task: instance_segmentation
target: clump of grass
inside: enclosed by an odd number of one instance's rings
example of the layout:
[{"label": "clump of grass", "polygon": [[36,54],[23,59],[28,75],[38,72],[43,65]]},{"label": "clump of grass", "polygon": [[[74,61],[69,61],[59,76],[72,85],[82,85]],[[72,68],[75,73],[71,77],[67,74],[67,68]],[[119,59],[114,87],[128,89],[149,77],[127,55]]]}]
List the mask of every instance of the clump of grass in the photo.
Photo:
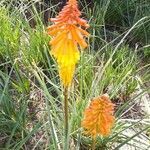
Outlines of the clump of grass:
[{"label": "clump of grass", "polygon": [[0,14],[1,18],[0,23],[1,24],[0,31],[1,35],[0,36],[0,54],[1,60],[7,61],[8,60],[12,58],[12,59],[17,56],[18,52],[18,45],[20,37],[20,31],[19,33],[20,27],[20,23],[16,21],[16,22],[14,21],[13,23],[13,20],[10,15],[9,17],[9,13],[3,6],[0,10]]}]

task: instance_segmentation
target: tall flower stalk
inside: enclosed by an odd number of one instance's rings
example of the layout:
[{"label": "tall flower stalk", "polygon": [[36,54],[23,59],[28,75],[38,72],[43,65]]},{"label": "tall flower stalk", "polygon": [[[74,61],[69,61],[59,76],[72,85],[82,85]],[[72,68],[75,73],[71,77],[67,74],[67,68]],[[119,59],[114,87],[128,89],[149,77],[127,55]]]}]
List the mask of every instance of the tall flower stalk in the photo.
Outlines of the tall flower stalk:
[{"label": "tall flower stalk", "polygon": [[[64,88],[64,106],[65,126],[65,141],[68,141],[68,93],[68,89],[70,85],[71,85],[75,70],[75,67],[77,63],[80,58],[80,49],[83,49],[87,47],[87,44],[83,38],[89,36],[89,34],[86,30],[89,26],[85,20],[81,18],[80,19],[81,13],[78,8],[78,5],[77,0],[69,0],[66,5],[61,11],[56,18],[52,18],[50,19],[53,23],[53,25],[49,26],[48,29],[48,34],[52,36],[52,40],[50,41],[51,51],[50,53],[56,58],[58,64],[59,72],[60,79]],[[65,150],[69,149],[65,146]]]}]

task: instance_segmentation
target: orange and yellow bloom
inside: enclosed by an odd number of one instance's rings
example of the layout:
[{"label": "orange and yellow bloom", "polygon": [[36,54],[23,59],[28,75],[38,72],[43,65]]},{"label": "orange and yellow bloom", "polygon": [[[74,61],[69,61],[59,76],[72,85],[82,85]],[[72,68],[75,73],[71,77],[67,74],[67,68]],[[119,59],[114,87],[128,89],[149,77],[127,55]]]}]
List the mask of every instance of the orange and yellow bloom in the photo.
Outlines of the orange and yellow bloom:
[{"label": "orange and yellow bloom", "polygon": [[52,36],[54,38],[50,41],[51,49],[51,55],[52,55],[56,58],[59,68],[59,72],[60,78],[64,86],[67,87],[70,85],[74,74],[75,68],[75,66],[80,58],[80,55],[79,48],[83,48],[87,47],[87,44],[83,38],[89,36],[89,34],[85,29],[89,27],[89,26],[85,20],[80,18],[81,14],[81,13],[78,8],[78,5],[76,0],[69,0],[62,10],[56,18],[52,18],[50,19],[54,24],[48,27],[48,34]]},{"label": "orange and yellow bloom", "polygon": [[100,135],[102,136],[106,136],[110,134],[112,126],[113,126],[115,119],[114,115],[113,117],[114,109],[114,104],[112,103],[107,95],[102,95],[102,96],[94,98],[91,102],[89,107],[87,108],[86,109],[84,113],[84,118],[82,122],[82,126],[85,130],[85,133],[90,136],[94,138],[95,138]]}]

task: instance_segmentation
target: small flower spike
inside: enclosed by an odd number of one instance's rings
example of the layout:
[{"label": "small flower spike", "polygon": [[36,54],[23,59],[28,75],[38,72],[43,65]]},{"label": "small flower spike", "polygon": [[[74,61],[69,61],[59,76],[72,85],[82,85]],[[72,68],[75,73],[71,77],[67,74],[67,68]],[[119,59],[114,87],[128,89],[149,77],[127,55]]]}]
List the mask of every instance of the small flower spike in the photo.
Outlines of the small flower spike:
[{"label": "small flower spike", "polygon": [[85,134],[86,134],[94,138],[95,138],[100,135],[103,136],[108,136],[110,134],[112,126],[113,126],[115,119],[114,115],[113,117],[114,109],[114,105],[111,101],[107,95],[102,95],[102,96],[94,98],[91,102],[88,108],[87,107],[84,113],[84,118],[82,122],[82,126],[85,130]]}]

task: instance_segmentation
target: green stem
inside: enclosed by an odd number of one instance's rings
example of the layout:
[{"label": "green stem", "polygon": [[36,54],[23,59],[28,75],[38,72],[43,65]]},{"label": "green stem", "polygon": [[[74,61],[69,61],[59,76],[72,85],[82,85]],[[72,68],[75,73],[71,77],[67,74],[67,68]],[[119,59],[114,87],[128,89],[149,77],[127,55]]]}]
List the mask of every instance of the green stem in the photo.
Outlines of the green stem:
[{"label": "green stem", "polygon": [[92,150],[95,150],[96,142],[96,138],[94,136],[92,144]]},{"label": "green stem", "polygon": [[68,150],[69,146],[68,147],[69,143],[69,138],[68,133],[69,129],[68,122],[68,87],[65,87],[64,92],[64,117],[65,121],[64,124],[65,136],[64,140],[65,138],[64,144],[65,142],[64,149],[64,150]]}]

